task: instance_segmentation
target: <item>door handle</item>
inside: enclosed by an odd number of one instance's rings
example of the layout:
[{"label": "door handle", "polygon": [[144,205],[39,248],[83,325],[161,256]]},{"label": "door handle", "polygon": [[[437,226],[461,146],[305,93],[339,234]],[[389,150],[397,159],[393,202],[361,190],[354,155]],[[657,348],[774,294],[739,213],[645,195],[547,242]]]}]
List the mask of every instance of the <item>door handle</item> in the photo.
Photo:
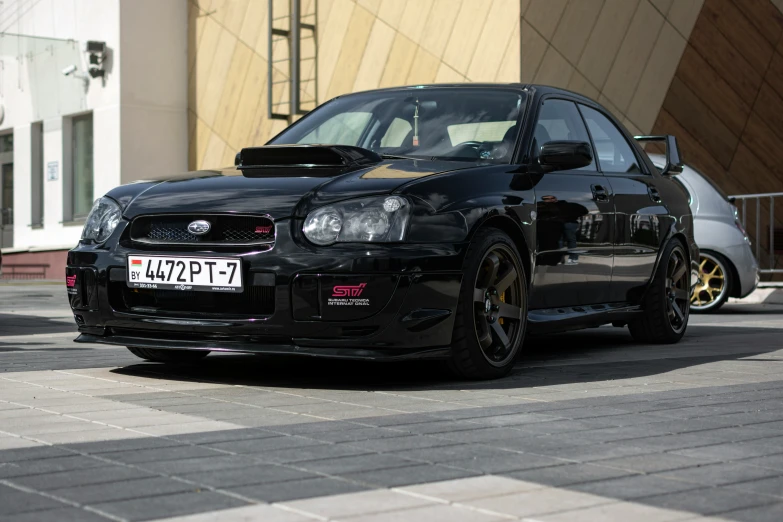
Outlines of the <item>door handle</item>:
[{"label": "door handle", "polygon": [[609,200],[609,193],[604,187],[600,185],[595,184],[591,186],[592,193],[594,201],[605,202]]},{"label": "door handle", "polygon": [[662,199],[658,191],[655,187],[650,186],[649,188],[648,186],[648,193],[652,201],[656,203],[661,203]]}]

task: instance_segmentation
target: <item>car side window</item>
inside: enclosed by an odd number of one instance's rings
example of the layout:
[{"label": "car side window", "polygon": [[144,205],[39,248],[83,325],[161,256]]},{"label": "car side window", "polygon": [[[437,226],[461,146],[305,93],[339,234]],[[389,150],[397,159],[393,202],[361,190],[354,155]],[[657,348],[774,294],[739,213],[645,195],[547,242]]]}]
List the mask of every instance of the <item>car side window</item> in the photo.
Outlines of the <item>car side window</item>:
[{"label": "car side window", "polygon": [[[551,141],[581,141],[591,143],[582,118],[574,102],[558,99],[547,99],[542,104],[534,131],[533,144],[533,157],[537,158],[542,145]],[[597,169],[594,160],[591,164],[577,170],[596,172]]]},{"label": "car side window", "polygon": [[593,140],[594,145],[597,152],[602,172],[609,173],[642,173],[639,161],[628,141],[614,123],[601,113],[587,106],[580,105],[583,114]]}]

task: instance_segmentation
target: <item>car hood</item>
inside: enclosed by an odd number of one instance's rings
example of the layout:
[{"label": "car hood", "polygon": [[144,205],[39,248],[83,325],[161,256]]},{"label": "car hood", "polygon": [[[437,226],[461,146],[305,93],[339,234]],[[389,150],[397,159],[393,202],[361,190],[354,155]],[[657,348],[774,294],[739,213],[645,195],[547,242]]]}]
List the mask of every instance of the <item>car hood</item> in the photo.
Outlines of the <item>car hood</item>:
[{"label": "car hood", "polygon": [[351,198],[389,193],[416,179],[472,167],[474,163],[455,161],[440,161],[399,159],[386,161],[332,176],[324,176],[313,170],[312,176],[302,175],[292,176],[284,167],[277,171],[267,169],[262,174],[232,169],[197,171],[163,180],[145,181],[119,187],[108,194],[123,206],[125,217],[130,219],[138,215],[164,213],[243,213],[266,214],[277,220],[292,216],[304,217],[311,209],[333,202]]}]

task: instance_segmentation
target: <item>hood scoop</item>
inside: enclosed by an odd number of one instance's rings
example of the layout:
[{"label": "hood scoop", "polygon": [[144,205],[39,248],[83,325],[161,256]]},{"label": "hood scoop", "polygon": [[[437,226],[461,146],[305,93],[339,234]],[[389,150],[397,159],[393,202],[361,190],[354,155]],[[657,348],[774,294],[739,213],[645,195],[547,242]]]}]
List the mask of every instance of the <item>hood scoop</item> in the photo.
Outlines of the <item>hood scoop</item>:
[{"label": "hood scoop", "polygon": [[244,148],[236,155],[235,164],[245,177],[287,176],[296,177],[333,177],[344,173],[378,164],[383,160],[378,154],[360,147],[337,145],[273,145],[269,146]]}]

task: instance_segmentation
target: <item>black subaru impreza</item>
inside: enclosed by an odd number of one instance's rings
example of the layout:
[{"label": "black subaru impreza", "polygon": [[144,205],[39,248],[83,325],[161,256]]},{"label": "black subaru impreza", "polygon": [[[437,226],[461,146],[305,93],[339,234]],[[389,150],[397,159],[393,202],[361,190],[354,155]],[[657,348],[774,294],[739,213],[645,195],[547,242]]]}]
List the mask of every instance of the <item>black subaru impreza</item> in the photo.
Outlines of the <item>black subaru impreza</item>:
[{"label": "black subaru impreza", "polygon": [[[682,170],[674,137],[634,137],[603,107],[577,94],[545,86],[470,84],[395,88],[341,96],[317,108],[273,138],[266,146],[241,149],[234,166],[117,187],[94,203],[79,245],[68,254],[67,290],[80,334],[76,341],[126,346],[140,358],[163,362],[192,361],[215,351],[386,360],[410,358],[443,358],[460,376],[493,379],[509,372],[526,336],[606,324],[626,326],[640,343],[674,343],[682,337],[688,324],[690,289],[699,259],[686,192],[671,178]],[[638,141],[663,140],[668,162],[662,171],[653,166]]]}]

